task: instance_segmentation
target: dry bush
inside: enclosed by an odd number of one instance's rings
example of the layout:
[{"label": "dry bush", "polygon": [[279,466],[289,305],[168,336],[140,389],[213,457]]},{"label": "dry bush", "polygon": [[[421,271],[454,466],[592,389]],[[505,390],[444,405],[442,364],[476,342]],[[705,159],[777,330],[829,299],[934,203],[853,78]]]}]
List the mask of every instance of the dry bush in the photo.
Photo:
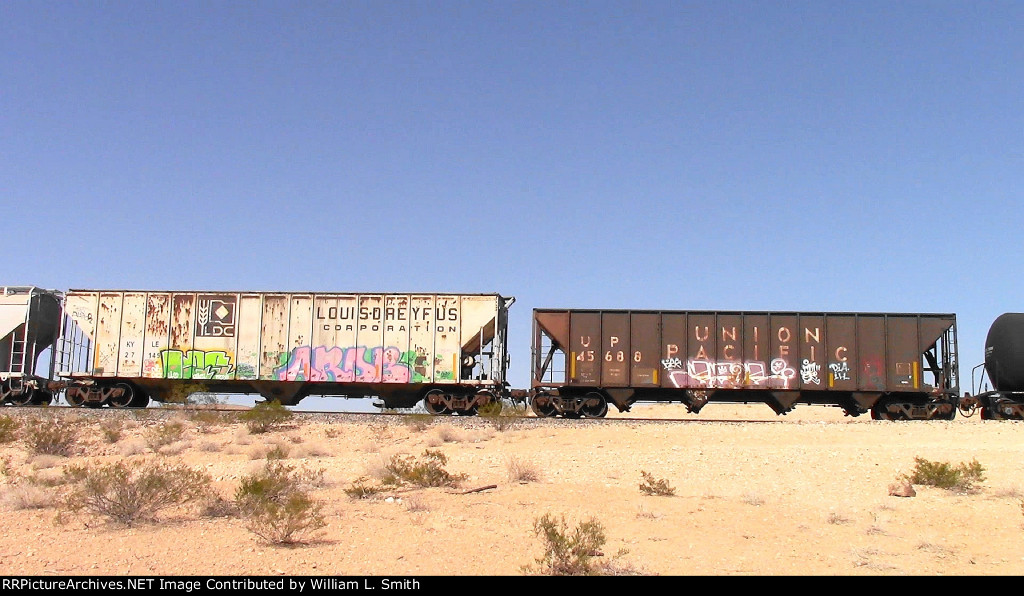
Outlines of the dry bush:
[{"label": "dry bush", "polygon": [[514,426],[515,424],[528,416],[528,410],[525,408],[519,408],[514,405],[501,401],[494,401],[478,409],[478,413],[484,420],[488,421],[495,430],[504,431]]},{"label": "dry bush", "polygon": [[178,441],[181,441],[184,437],[186,426],[182,421],[176,420],[168,420],[160,423],[150,428],[146,433],[145,438],[148,445],[152,450],[157,451]]},{"label": "dry bush", "polygon": [[430,511],[429,503],[424,499],[414,495],[413,495],[404,500],[404,504],[407,511],[414,513],[426,512]]},{"label": "dry bush", "polygon": [[10,488],[4,493],[3,500],[7,507],[14,510],[39,509],[50,507],[53,503],[53,498],[49,491],[36,484],[29,483],[16,486]]},{"label": "dry bush", "polygon": [[270,544],[290,544],[302,542],[303,538],[315,536],[316,531],[326,526],[321,504],[312,500],[308,494],[307,487],[310,481],[310,474],[277,461],[267,461],[263,469],[255,474],[244,477],[235,493],[235,503],[249,530]]},{"label": "dry bush", "polygon": [[111,444],[117,443],[124,436],[124,422],[120,419],[108,419],[102,421],[99,426],[101,435],[104,441]]},{"label": "dry bush", "polygon": [[142,462],[118,462],[107,465],[87,464],[83,466],[68,466],[64,472],[73,486],[62,500],[62,508],[73,513],[85,512],[99,515],[126,526],[131,526],[138,521],[154,519],[158,513],[170,507],[199,500],[209,495],[211,479],[207,474],[183,465],[175,465],[159,462],[146,461]]},{"label": "dry bush", "polygon": [[7,444],[13,442],[17,439],[17,429],[21,426],[19,422],[8,415],[0,416],[0,444]]},{"label": "dry bush", "polygon": [[436,428],[436,434],[439,439],[445,443],[458,442],[462,440],[460,431],[448,425],[441,425]]},{"label": "dry bush", "polygon": [[37,454],[42,454],[64,456],[70,455],[77,443],[79,428],[77,420],[61,417],[47,417],[31,419],[26,423],[23,434],[23,438],[30,452]]},{"label": "dry bush", "polygon": [[146,453],[148,448],[144,441],[140,438],[134,438],[117,443],[117,452],[121,455],[126,457]]},{"label": "dry bush", "polygon": [[448,461],[447,457],[440,451],[428,449],[424,451],[422,459],[418,460],[410,456],[395,455],[386,463],[383,484],[394,486],[409,484],[420,487],[441,487],[446,486],[453,487],[458,486],[467,476],[463,474],[453,475],[444,468]]},{"label": "dry bush", "polygon": [[742,497],[743,502],[749,505],[754,506],[762,506],[765,502],[764,498],[759,495],[751,493],[745,493]]},{"label": "dry bush", "polygon": [[352,482],[349,487],[345,488],[344,491],[348,496],[354,499],[366,499],[371,498],[389,489],[380,484],[373,484],[367,477],[363,476]]},{"label": "dry bush", "polygon": [[428,429],[434,423],[435,419],[433,415],[424,413],[416,413],[403,416],[404,421],[407,426],[415,432],[422,432]]},{"label": "dry bush", "polygon": [[636,574],[633,569],[617,564],[616,560],[624,556],[627,552],[622,550],[611,560],[601,560],[601,551],[606,541],[604,526],[594,517],[580,523],[571,530],[564,516],[557,518],[549,513],[534,521],[534,533],[543,540],[545,550],[543,556],[535,560],[535,566],[524,566],[523,572],[562,576],[610,575]]},{"label": "dry bush", "polygon": [[675,490],[670,484],[667,479],[660,479],[645,471],[641,471],[642,480],[639,486],[640,491],[647,495],[658,496],[675,496]]},{"label": "dry bush", "polygon": [[541,477],[540,472],[534,463],[513,457],[508,460],[506,467],[507,475],[510,482],[528,483],[533,482],[538,482]]},{"label": "dry bush", "polygon": [[919,457],[915,457],[915,467],[913,471],[904,477],[913,484],[933,486],[940,488],[966,493],[974,489],[977,484],[984,481],[984,468],[976,459],[969,463],[962,463],[955,467],[947,462],[932,462]]},{"label": "dry bush", "polygon": [[293,413],[278,401],[265,401],[240,414],[239,418],[246,426],[251,434],[261,434],[277,430],[285,424],[293,417]]}]

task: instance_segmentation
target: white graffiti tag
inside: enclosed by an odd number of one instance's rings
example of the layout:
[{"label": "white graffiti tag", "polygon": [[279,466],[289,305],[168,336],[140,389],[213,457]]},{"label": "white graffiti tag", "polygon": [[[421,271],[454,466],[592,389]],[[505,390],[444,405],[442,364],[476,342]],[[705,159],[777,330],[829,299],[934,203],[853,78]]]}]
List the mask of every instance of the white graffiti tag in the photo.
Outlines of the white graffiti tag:
[{"label": "white graffiti tag", "polygon": [[829,368],[833,375],[835,380],[840,381],[845,381],[850,380],[849,373],[849,368],[847,362],[839,362],[837,363],[830,363]]},{"label": "white graffiti tag", "polygon": [[820,385],[820,380],[818,375],[820,371],[820,364],[804,359],[802,362],[801,370],[800,372],[802,381],[806,384],[811,383],[818,385]]}]

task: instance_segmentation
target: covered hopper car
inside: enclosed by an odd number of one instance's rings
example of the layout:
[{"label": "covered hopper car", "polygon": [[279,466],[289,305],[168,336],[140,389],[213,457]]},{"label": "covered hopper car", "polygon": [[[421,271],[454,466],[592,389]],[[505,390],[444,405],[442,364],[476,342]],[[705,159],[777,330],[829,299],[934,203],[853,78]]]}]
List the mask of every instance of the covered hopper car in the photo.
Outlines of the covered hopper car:
[{"label": "covered hopper car", "polygon": [[64,294],[60,340],[55,346],[53,364],[69,405],[144,407],[152,399],[163,402],[181,399],[197,387],[212,393],[255,393],[291,406],[310,394],[380,398],[386,408],[408,408],[422,402],[430,413],[474,414],[478,407],[503,396],[508,362],[506,333],[508,306],[515,300],[495,294],[361,294],[72,290]]}]

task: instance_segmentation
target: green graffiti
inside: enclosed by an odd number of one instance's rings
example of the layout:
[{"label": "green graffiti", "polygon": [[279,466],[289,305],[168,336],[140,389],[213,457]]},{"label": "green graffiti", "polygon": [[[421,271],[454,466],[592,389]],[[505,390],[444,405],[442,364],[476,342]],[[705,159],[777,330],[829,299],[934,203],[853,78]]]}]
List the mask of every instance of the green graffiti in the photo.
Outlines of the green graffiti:
[{"label": "green graffiti", "polygon": [[212,351],[190,350],[186,352],[179,350],[164,350],[160,353],[164,378],[177,379],[218,379],[229,378],[233,368],[229,357],[225,351]]},{"label": "green graffiti", "polygon": [[238,364],[236,378],[241,379],[256,379],[257,377],[255,368],[250,364]]}]

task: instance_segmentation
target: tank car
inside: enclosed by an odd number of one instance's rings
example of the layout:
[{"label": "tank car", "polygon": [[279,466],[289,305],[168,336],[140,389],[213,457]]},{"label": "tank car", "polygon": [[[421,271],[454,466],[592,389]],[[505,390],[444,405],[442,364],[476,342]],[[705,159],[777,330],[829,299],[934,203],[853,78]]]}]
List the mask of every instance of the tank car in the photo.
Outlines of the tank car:
[{"label": "tank car", "polygon": [[984,357],[984,371],[992,385],[992,389],[979,392],[967,401],[976,408],[980,405],[983,419],[1024,419],[1024,313],[1004,313],[995,319],[990,328],[986,337]]},{"label": "tank car", "polygon": [[0,403],[17,405],[48,404],[53,400],[53,388],[51,382],[52,358],[48,361],[47,370],[38,371],[41,357],[46,350],[53,356],[53,347],[58,336],[60,324],[61,294],[31,286],[2,286],[0,290]]},{"label": "tank car", "polygon": [[254,393],[290,406],[309,395],[380,398],[387,408],[409,408],[421,402],[431,414],[472,414],[482,405],[501,397],[506,385],[508,309],[515,299],[495,294],[368,294],[97,290],[69,290],[65,299],[59,374],[67,381],[66,399],[71,405],[143,407],[151,400],[174,401],[196,388],[215,393]]},{"label": "tank car", "polygon": [[710,402],[766,403],[778,414],[784,414],[800,403],[841,407],[847,415],[856,416],[869,412],[876,419],[950,419],[955,416],[958,394],[956,355],[956,317],[952,314],[923,314],[534,309],[531,407],[538,416],[603,417],[611,404],[622,412],[638,401],[679,401],[695,414]]}]

